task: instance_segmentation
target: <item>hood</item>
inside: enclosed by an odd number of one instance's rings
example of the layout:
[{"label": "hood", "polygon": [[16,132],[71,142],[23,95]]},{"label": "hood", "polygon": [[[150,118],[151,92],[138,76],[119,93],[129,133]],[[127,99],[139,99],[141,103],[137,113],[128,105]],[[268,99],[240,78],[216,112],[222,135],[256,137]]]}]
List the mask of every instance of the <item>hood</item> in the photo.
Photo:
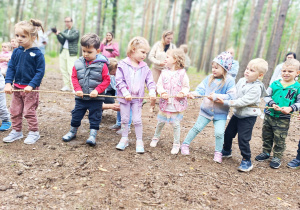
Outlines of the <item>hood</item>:
[{"label": "hood", "polygon": [[97,53],[96,58],[91,64],[100,62],[105,63],[106,63],[108,67],[109,63],[109,60],[104,56],[100,54],[98,54]]},{"label": "hood", "polygon": [[40,49],[36,47],[34,47],[24,50],[26,49],[22,46],[20,46],[16,49],[23,51],[24,52],[30,52],[37,53],[39,51],[40,53]]},{"label": "hood", "polygon": [[[123,61],[123,62],[132,67],[133,67],[131,63],[131,59],[128,57],[127,57],[121,61]],[[139,68],[141,68],[145,66],[148,66],[146,65],[148,64],[143,61],[142,60],[139,64]]]},{"label": "hood", "polygon": [[267,96],[267,94],[266,89],[264,85],[261,81],[257,79],[257,80],[253,82],[253,84],[258,85],[260,87],[261,93],[261,97],[263,97]]}]

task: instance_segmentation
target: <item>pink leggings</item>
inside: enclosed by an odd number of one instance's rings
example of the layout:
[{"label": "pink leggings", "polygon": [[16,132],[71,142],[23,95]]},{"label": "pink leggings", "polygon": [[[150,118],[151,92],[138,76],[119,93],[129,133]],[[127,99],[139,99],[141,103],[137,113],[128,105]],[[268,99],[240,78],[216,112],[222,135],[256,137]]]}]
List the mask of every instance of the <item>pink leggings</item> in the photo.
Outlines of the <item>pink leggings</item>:
[{"label": "pink leggings", "polygon": [[142,140],[142,136],[143,132],[141,115],[142,113],[142,103],[138,100],[132,100],[126,104],[122,103],[120,103],[121,120],[122,136],[123,137],[128,137],[129,126],[128,125],[130,117],[130,109],[132,109],[132,120],[135,128],[136,138],[138,140]]}]

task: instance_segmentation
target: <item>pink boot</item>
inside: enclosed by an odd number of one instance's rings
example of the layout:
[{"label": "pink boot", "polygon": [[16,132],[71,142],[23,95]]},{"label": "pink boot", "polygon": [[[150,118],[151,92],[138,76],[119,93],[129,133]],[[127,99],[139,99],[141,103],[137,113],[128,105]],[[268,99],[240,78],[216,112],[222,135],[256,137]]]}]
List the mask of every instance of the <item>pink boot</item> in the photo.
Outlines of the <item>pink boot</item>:
[{"label": "pink boot", "polygon": [[222,153],[220,152],[215,151],[214,155],[214,159],[212,159],[216,162],[221,164],[222,162]]}]

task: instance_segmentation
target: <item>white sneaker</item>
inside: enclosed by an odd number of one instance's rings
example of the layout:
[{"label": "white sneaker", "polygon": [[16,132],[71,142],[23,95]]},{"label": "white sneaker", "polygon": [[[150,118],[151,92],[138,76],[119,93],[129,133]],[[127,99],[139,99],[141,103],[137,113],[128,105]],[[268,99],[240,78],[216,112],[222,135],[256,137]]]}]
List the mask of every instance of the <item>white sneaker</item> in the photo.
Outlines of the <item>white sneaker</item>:
[{"label": "white sneaker", "polygon": [[32,144],[36,143],[36,141],[40,138],[39,131],[33,132],[34,131],[29,131],[28,135],[26,139],[24,141],[25,144]]},{"label": "white sneaker", "polygon": [[158,138],[154,137],[153,137],[151,142],[150,145],[152,147],[156,147],[159,140]]},{"label": "white sneaker", "polygon": [[171,151],[171,154],[178,154],[180,148],[180,144],[173,144],[173,147]]},{"label": "white sneaker", "polygon": [[23,134],[22,131],[18,132],[17,131],[13,129],[9,134],[7,137],[3,138],[3,142],[10,143],[16,140],[23,138]]},{"label": "white sneaker", "polygon": [[61,88],[61,91],[71,91],[71,89],[67,86],[63,86],[65,87]]}]

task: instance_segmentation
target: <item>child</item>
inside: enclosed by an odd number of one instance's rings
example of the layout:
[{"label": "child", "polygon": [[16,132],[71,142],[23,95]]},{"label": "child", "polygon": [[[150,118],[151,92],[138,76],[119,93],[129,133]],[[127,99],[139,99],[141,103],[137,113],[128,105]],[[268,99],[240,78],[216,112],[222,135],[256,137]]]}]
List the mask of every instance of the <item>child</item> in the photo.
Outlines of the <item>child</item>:
[{"label": "child", "polygon": [[130,109],[132,109],[132,116],[135,128],[136,136],[137,139],[136,144],[136,153],[144,153],[144,146],[142,138],[142,121],[141,116],[143,99],[132,99],[132,97],[144,97],[145,82],[149,91],[150,99],[155,100],[156,99],[155,92],[155,83],[151,72],[147,64],[143,61],[146,57],[147,52],[149,52],[150,48],[148,42],[145,38],[141,37],[135,37],[128,43],[127,54],[128,57],[119,62],[116,77],[117,95],[126,98],[118,98],[120,104],[122,124],[122,137],[116,148],[120,150],[124,150],[128,145],[129,142],[128,137],[128,125],[130,113]]},{"label": "child", "polygon": [[14,39],[11,39],[10,43],[11,43],[12,50],[13,50],[19,47],[19,44],[16,38],[12,38]]},{"label": "child", "polygon": [[182,49],[184,51],[185,55],[185,67],[183,67],[187,70],[185,71],[188,71],[188,69],[191,63],[191,60],[189,56],[188,55],[188,46],[185,44],[181,45],[180,44],[180,49]]},{"label": "child", "polygon": [[[115,76],[116,74],[118,63],[117,59],[115,58],[109,58],[109,61],[110,63],[108,67],[110,76],[111,78],[111,83],[110,85],[114,90],[116,90],[116,86]],[[115,131],[118,135],[122,135],[121,124],[121,116],[120,111],[117,111],[117,117],[116,124],[113,125],[108,128]],[[130,130],[132,115],[132,111],[130,111],[129,127],[129,132],[130,134]],[[108,93],[105,94],[109,94],[111,95],[113,94],[108,92]],[[115,91],[115,93],[114,95],[117,95],[117,92]]]},{"label": "child", "polygon": [[294,59],[289,59],[284,63],[281,71],[282,79],[274,81],[271,85],[267,90],[268,95],[264,99],[267,104],[270,108],[265,110],[265,116],[263,124],[262,132],[263,148],[263,152],[254,158],[258,161],[263,161],[270,158],[270,154],[273,147],[273,157],[270,163],[270,167],[276,169],[280,167],[281,163],[281,159],[284,151],[286,147],[285,140],[287,136],[291,117],[290,113],[300,110],[300,85],[295,79],[300,72],[299,71],[300,64],[298,60]]},{"label": "child", "polygon": [[224,139],[224,133],[227,116],[229,109],[230,108],[214,102],[218,97],[224,100],[229,100],[234,99],[235,95],[235,83],[232,77],[227,75],[227,72],[231,69],[233,57],[227,52],[223,52],[214,59],[212,63],[212,74],[208,76],[200,83],[196,89],[196,91],[189,94],[189,97],[194,98],[194,94],[209,96],[204,98],[201,107],[199,116],[195,125],[189,132],[184,141],[181,147],[181,153],[184,155],[189,155],[189,146],[191,142],[196,136],[209,122],[213,120],[215,128],[215,148],[214,161],[218,163],[222,163],[222,150]]},{"label": "child", "polygon": [[218,102],[222,103],[227,106],[231,107],[235,107],[233,115],[225,131],[224,142],[222,153],[222,157],[231,157],[232,142],[238,132],[238,142],[241,153],[243,158],[240,165],[238,169],[240,171],[246,172],[252,170],[253,166],[251,162],[251,153],[249,141],[251,140],[252,131],[257,118],[261,113],[260,108],[253,108],[249,107],[250,105],[259,106],[261,100],[259,99],[265,95],[265,89],[263,83],[257,79],[262,78],[268,69],[268,63],[264,60],[260,58],[257,58],[250,61],[244,73],[244,78],[240,79],[236,86],[237,94],[237,99],[233,100],[224,100],[220,98]]},{"label": "child", "polygon": [[2,52],[0,54],[0,65],[1,73],[5,78],[6,74],[8,65],[8,62],[11,58],[12,52],[12,48],[10,43],[8,42],[6,42],[2,44]]},{"label": "child", "polygon": [[[96,138],[99,127],[102,117],[102,106],[104,98],[98,96],[98,94],[102,94],[109,85],[110,83],[110,78],[108,74],[107,60],[104,56],[100,55],[96,55],[100,53],[99,45],[100,47],[100,38],[95,33],[89,33],[84,35],[81,39],[80,43],[82,48],[82,52],[83,56],[76,60],[73,67],[72,72],[72,82],[75,92],[75,107],[72,112],[71,129],[67,134],[62,137],[63,141],[68,142],[75,138],[78,128],[81,124],[81,120],[82,120],[87,110],[89,111],[90,133],[89,137],[85,143],[91,146],[96,146]],[[82,94],[89,94],[89,96],[85,96]]]},{"label": "child", "polygon": [[[186,109],[187,105],[187,98],[185,97],[189,92],[190,89],[189,84],[189,79],[184,68],[185,58],[184,52],[180,49],[172,49],[167,52],[166,65],[167,69],[163,70],[158,80],[157,87],[157,92],[161,95],[160,104],[159,103],[160,110],[157,117],[158,121],[156,128],[155,134],[150,144],[151,147],[156,147],[162,130],[166,122],[172,124],[174,131],[174,140],[173,147],[170,154],[178,154],[180,147],[180,122],[183,117],[182,112]],[[168,98],[171,96],[176,96],[176,98]]]},{"label": "child", "polygon": [[[36,112],[39,102],[39,92],[32,92],[32,90],[38,90],[45,72],[45,61],[44,56],[37,47],[32,47],[34,41],[38,36],[39,26],[43,31],[41,21],[32,19],[29,21],[21,21],[15,25],[15,35],[20,47],[14,50],[11,59],[9,63],[5,80],[6,84],[4,90],[7,93],[11,94],[13,89],[16,90],[24,89],[24,92],[13,92],[10,110],[11,114],[12,127],[13,129],[8,136],[3,139],[3,141],[8,143],[23,138],[22,127],[22,121],[23,115],[26,119],[29,127],[29,133],[24,142],[26,144],[34,144],[40,137],[38,129],[38,122]],[[13,83],[14,89],[12,86]]]},{"label": "child", "polygon": [[[287,164],[288,167],[294,169],[299,169],[300,167],[300,141],[299,139],[297,154],[296,158],[291,161]],[[300,115],[299,113],[298,120],[300,120]]]}]

